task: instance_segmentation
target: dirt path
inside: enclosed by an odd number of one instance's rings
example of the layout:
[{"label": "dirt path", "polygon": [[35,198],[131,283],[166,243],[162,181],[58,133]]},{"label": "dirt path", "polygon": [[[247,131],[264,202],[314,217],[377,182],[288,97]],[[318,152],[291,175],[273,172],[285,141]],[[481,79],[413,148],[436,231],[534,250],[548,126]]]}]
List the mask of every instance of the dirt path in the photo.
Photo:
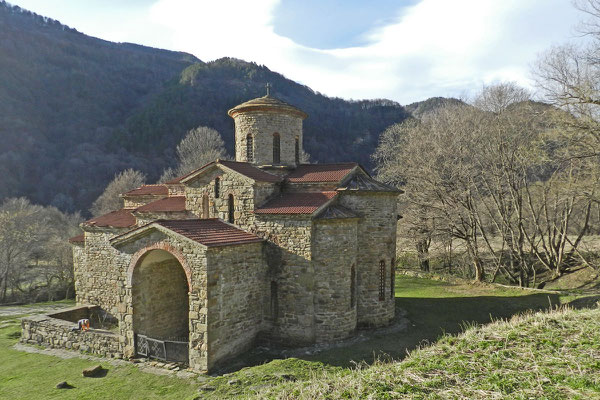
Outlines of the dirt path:
[{"label": "dirt path", "polygon": [[49,305],[27,305],[5,306],[0,306],[0,317],[20,316],[25,315],[44,313],[50,312],[70,307],[71,306],[67,304]]}]

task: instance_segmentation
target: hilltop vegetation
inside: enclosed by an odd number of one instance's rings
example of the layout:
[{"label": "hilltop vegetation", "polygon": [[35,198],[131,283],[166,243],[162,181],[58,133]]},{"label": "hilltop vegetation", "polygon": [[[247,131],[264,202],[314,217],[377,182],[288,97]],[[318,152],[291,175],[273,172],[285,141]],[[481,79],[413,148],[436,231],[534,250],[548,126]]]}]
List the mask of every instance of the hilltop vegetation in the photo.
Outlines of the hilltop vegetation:
[{"label": "hilltop vegetation", "polygon": [[207,126],[218,130],[231,154],[233,147],[233,121],[225,114],[230,107],[263,94],[265,82],[272,82],[274,95],[307,111],[310,116],[305,122],[305,148],[316,161],[358,161],[368,168],[372,167],[370,157],[377,144],[380,134],[387,126],[405,119],[408,114],[400,104],[387,100],[351,101],[326,97],[288,79],[264,66],[228,58],[205,63],[188,54],[157,49],[126,43],[114,43],[87,36],[58,22],[21,9],[0,0],[0,140],[0,198],[24,196],[36,204],[56,206],[64,211],[87,210],[115,174],[129,168],[144,172],[150,182],[157,180],[163,170],[176,164],[175,148],[186,132],[199,126]]}]

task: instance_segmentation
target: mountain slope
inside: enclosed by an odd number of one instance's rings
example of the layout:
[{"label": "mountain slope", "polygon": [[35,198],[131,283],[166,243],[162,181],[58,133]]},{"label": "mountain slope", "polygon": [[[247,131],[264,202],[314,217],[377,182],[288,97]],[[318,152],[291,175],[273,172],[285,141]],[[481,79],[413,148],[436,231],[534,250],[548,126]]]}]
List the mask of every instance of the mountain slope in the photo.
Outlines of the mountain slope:
[{"label": "mountain slope", "polygon": [[254,97],[263,96],[265,82],[272,82],[274,95],[308,112],[310,116],[305,122],[305,148],[317,162],[355,160],[370,168],[370,155],[376,146],[379,135],[387,126],[405,119],[408,115],[401,105],[387,100],[365,101],[349,101],[323,96],[262,66],[228,58],[205,64],[191,55],[124,43],[118,44],[87,36],[57,22],[0,1],[0,199],[12,196],[26,196],[36,203],[54,205],[65,211],[86,210],[116,173],[130,167],[143,171],[151,181],[157,179],[164,168],[174,164],[174,148],[187,130],[200,125],[215,127],[222,135],[231,153],[233,146],[233,122],[225,113],[233,106]]},{"label": "mountain slope", "polygon": [[173,149],[186,131],[201,124],[215,128],[220,132],[230,153],[233,153],[233,121],[227,114],[227,110],[240,103],[265,94],[265,82],[271,82],[274,96],[307,112],[309,116],[304,122],[304,148],[315,160],[323,162],[357,161],[369,168],[371,164],[370,156],[377,145],[379,134],[390,125],[405,119],[408,115],[401,105],[387,100],[348,101],[337,98],[330,98],[314,92],[309,88],[287,79],[281,75],[271,71],[266,67],[231,58],[224,58],[204,64],[194,64],[183,71],[178,81],[172,82],[142,110],[128,119],[124,130],[118,133],[113,142],[132,151],[153,152],[162,148]]}]

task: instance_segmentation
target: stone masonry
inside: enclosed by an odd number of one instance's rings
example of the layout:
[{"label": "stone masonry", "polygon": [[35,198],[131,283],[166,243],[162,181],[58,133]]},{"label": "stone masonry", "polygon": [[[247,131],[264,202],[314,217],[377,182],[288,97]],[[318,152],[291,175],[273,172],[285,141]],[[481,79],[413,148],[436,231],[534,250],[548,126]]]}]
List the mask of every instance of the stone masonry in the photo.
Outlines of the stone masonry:
[{"label": "stone masonry", "polygon": [[[302,122],[307,116],[303,111],[270,96],[265,96],[241,104],[228,111],[235,123],[236,161],[217,160],[172,181],[154,185],[146,185],[123,194],[124,208],[87,221],[81,225],[84,235],[71,239],[73,245],[78,311],[67,315],[42,316],[23,320],[22,342],[77,349],[126,358],[149,352],[151,357],[168,358],[169,354],[145,347],[145,337],[159,343],[184,343],[190,368],[200,372],[211,371],[260,342],[270,341],[292,346],[336,341],[352,336],[358,326],[380,326],[388,324],[394,317],[393,271],[396,237],[396,199],[400,191],[376,181],[357,163],[323,164],[301,164],[298,159],[302,151]],[[75,318],[92,309],[97,311],[115,327],[109,331],[103,330],[92,320],[92,330],[85,332],[71,331]]]}]

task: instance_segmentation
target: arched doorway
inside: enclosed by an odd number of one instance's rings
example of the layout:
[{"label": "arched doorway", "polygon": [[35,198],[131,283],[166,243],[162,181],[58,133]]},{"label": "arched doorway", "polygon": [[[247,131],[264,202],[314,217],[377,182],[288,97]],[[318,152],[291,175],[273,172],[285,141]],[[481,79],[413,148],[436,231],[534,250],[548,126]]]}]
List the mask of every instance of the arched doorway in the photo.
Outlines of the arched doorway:
[{"label": "arched doorway", "polygon": [[189,322],[189,291],[188,282],[184,269],[175,256],[164,250],[157,249],[149,251],[141,257],[133,271],[132,282],[133,329],[136,337],[136,354],[171,361],[188,362]]}]

